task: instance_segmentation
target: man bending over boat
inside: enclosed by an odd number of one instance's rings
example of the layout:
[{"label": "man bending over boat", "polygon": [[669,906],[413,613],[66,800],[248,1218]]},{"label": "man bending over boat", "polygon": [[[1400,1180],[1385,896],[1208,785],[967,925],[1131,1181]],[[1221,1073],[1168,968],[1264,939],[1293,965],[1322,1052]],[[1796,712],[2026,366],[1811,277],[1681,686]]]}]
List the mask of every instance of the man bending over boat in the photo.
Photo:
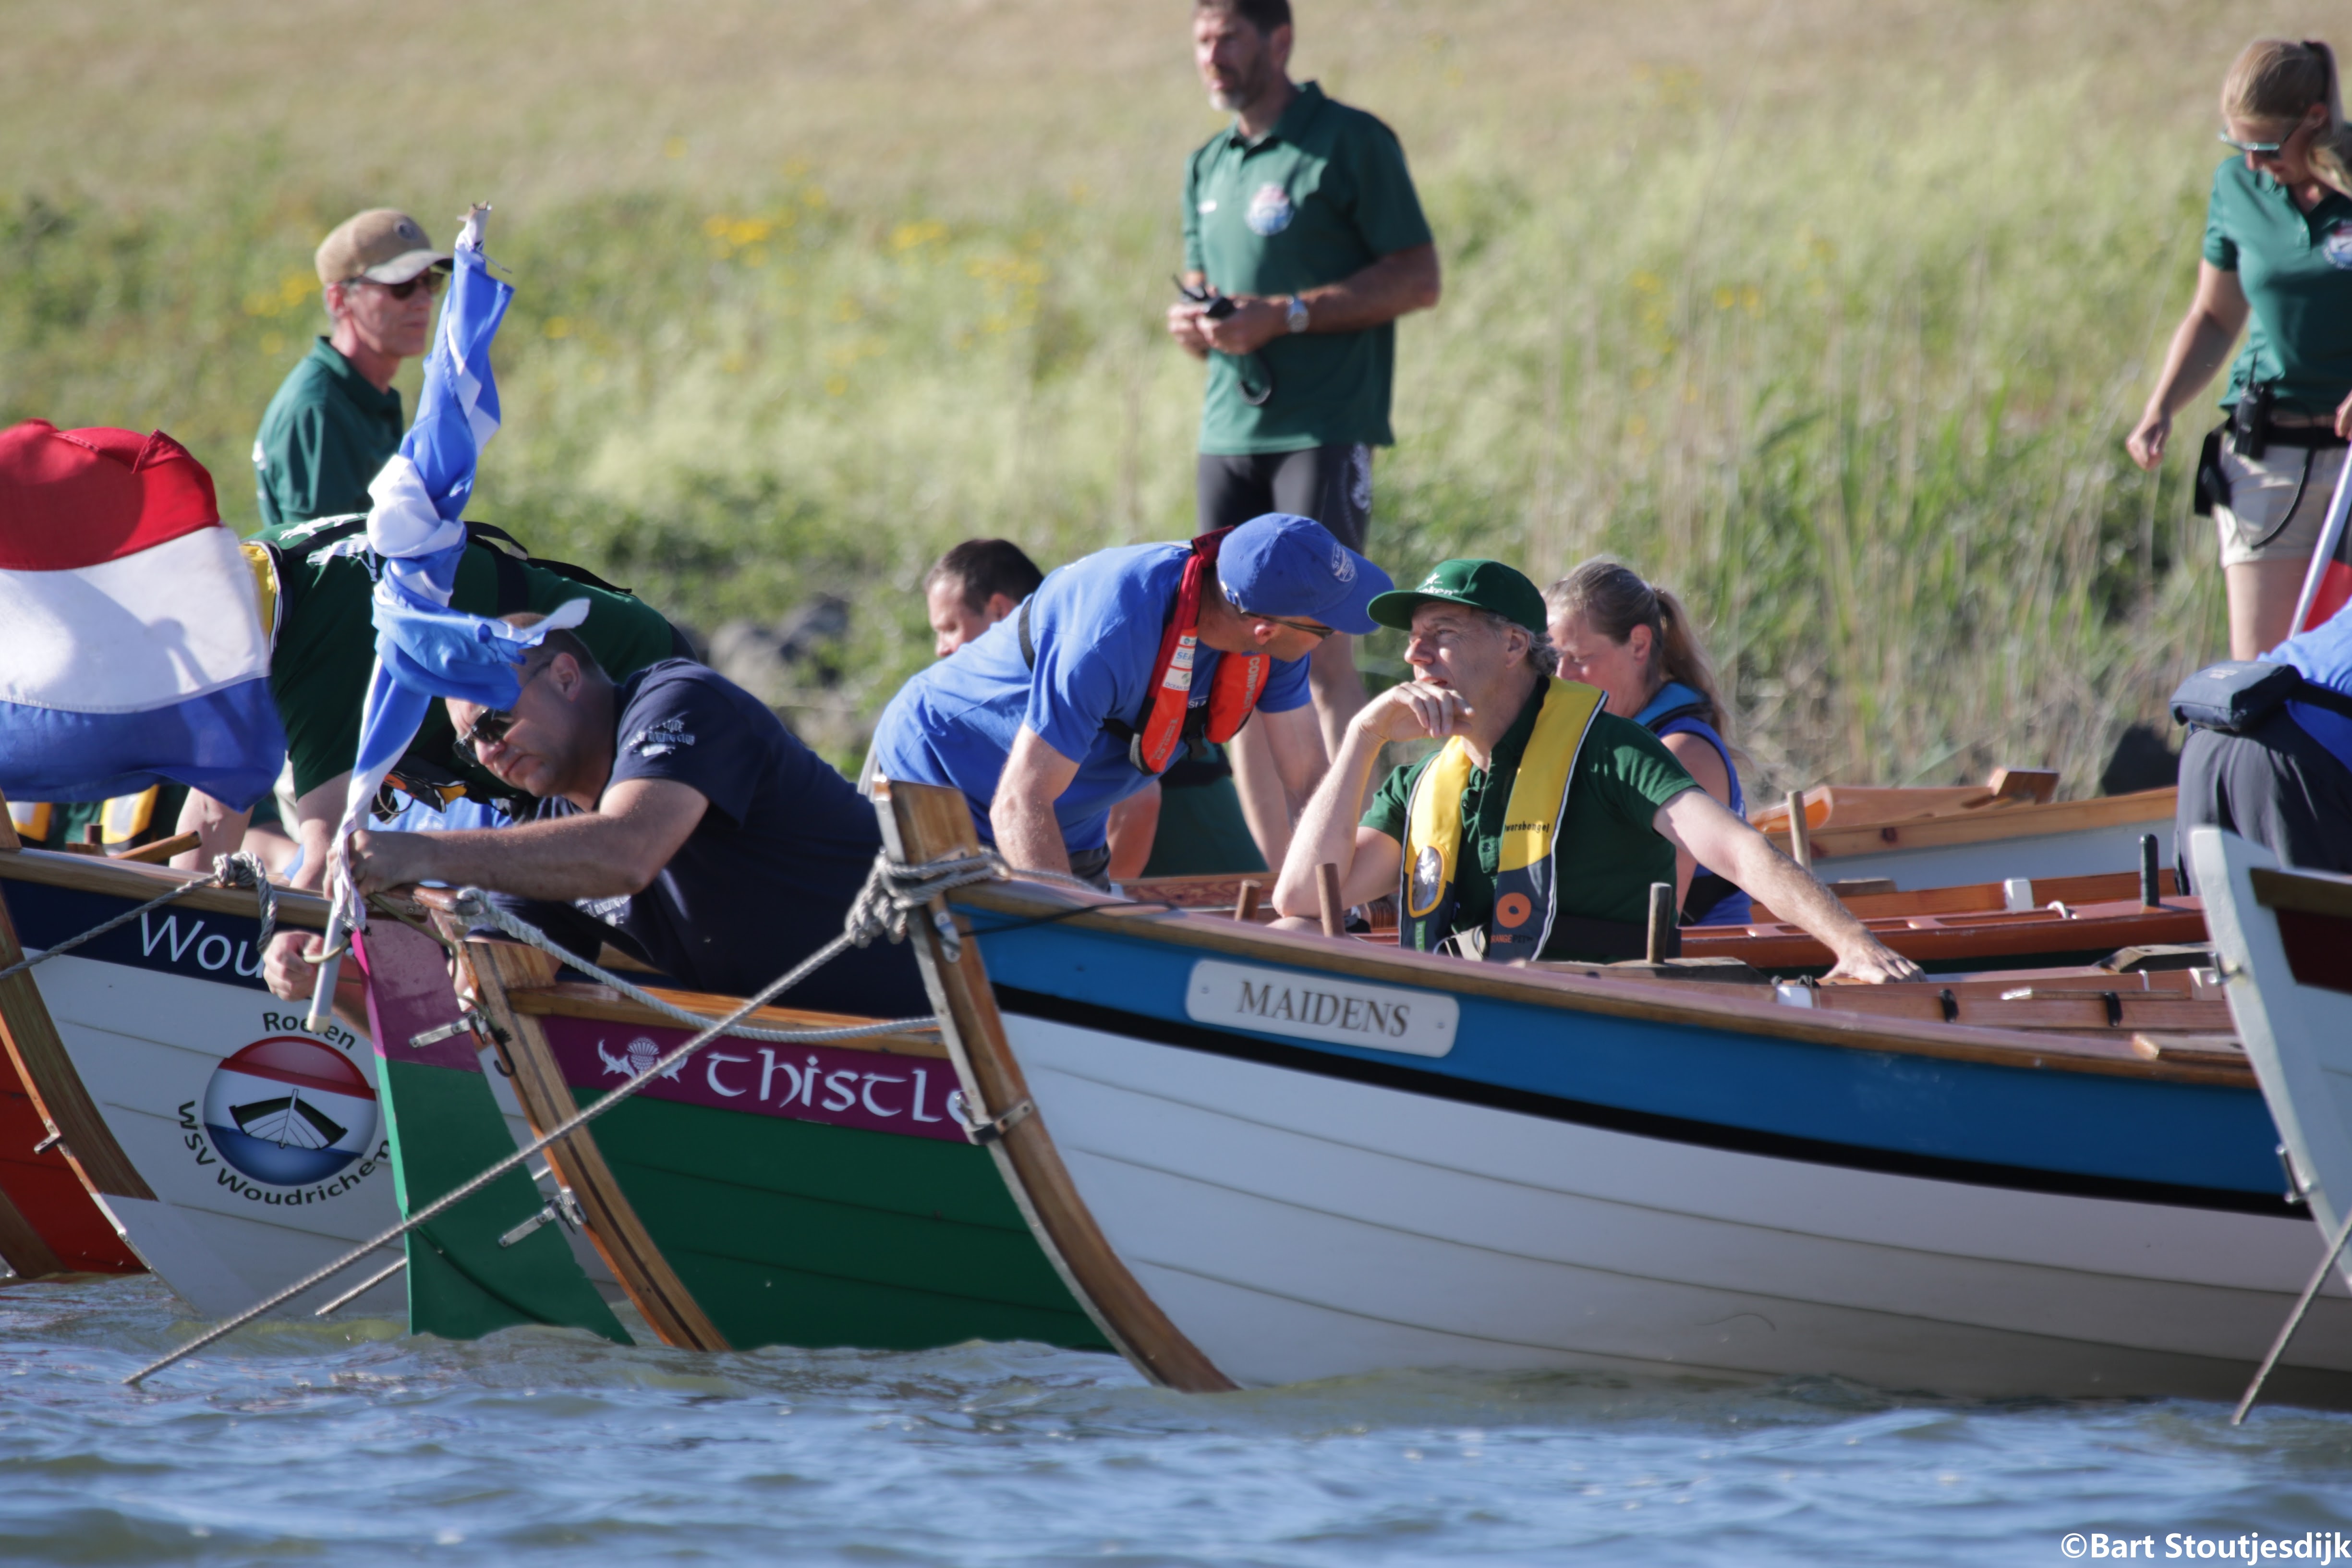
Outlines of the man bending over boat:
[{"label": "man bending over boat", "polygon": [[[876,815],[849,783],[801,742],[759,700],[702,665],[683,659],[662,659],[615,683],[577,637],[552,631],[520,667],[520,692],[511,710],[487,710],[457,700],[447,702],[461,753],[539,801],[536,818],[505,829],[353,834],[348,867],[361,894],[425,880],[484,887],[568,948],[589,954],[612,939],[688,989],[739,995],[754,992],[836,935],[881,847]],[[910,949],[881,942],[840,955],[785,995],[784,1005],[845,1013],[903,1016],[929,1011]],[[518,627],[544,618],[531,613],[508,617]]]},{"label": "man bending over boat", "polygon": [[[1917,978],[1917,966],[1882,945],[1822,886],[1698,786],[1664,745],[1639,724],[1607,712],[1598,689],[1558,679],[1542,595],[1525,575],[1496,561],[1444,561],[1415,590],[1382,593],[1367,606],[1372,620],[1410,632],[1405,656],[1416,678],[1379,696],[1351,720],[1338,756],[1307,807],[1276,889],[1281,913],[1301,919],[1318,910],[1317,866],[1336,863],[1346,904],[1398,894],[1401,947],[1425,952],[1444,948],[1496,963],[1532,960],[1612,961],[1643,954],[1649,885],[1677,880],[1677,850],[1713,868],[1829,946],[1838,958],[1831,976],[1875,981]],[[1384,742],[1427,738],[1446,742],[1435,754],[1391,776],[1365,808],[1364,793]]]},{"label": "man bending over boat", "polygon": [[1015,614],[911,679],[885,710],[874,743],[878,774],[893,781],[952,785],[964,793],[981,835],[1015,866],[1060,871],[1107,883],[1107,820],[1113,807],[1154,782],[1196,740],[1221,743],[1256,716],[1289,799],[1304,800],[1327,760],[1308,695],[1307,656],[1336,630],[1360,635],[1374,629],[1363,605],[1390,584],[1386,574],[1310,519],[1275,512],[1185,543],[1108,549],[1054,571]]}]

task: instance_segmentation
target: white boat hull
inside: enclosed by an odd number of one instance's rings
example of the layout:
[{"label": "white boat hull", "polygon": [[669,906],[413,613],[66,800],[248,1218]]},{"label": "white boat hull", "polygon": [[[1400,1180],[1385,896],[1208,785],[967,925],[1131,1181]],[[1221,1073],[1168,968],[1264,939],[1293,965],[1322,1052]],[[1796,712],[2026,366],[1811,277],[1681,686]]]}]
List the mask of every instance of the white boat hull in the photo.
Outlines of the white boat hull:
[{"label": "white boat hull", "polygon": [[[1976,1395],[2237,1394],[2314,1260],[2310,1225],[2283,1203],[2278,1216],[1973,1185],[1675,1142],[1135,1039],[1118,1033],[1007,1013],[1004,1027],[1077,1192],[1112,1247],[1178,1330],[1234,1382],[1265,1385],[1404,1366],[1646,1370],[1747,1379],[1813,1373]],[[2352,1302],[2338,1285],[2319,1301],[2281,1382],[2326,1404],[2352,1399]]]},{"label": "white boat hull", "polygon": [[[74,1068],[153,1199],[95,1194],[128,1242],[152,1269],[203,1315],[220,1318],[242,1310],[398,1223],[388,1149],[380,1122],[364,1152],[323,1179],[288,1184],[253,1177],[224,1155],[204,1121],[207,1089],[227,1058],[258,1040],[302,1035],[300,1007],[246,986],[68,955],[47,962],[36,973],[39,988]],[[286,1315],[304,1314],[401,1258],[395,1245],[287,1306]],[[346,1060],[373,1092],[375,1059],[368,1039],[339,1023],[329,1035],[311,1037]],[[353,1300],[346,1312],[405,1317],[405,1290],[397,1276]]]},{"label": "white boat hull", "polygon": [[2140,867],[2140,837],[2153,832],[2158,841],[2158,864],[2174,865],[2174,823],[2167,817],[2034,836],[1816,856],[1814,873],[1825,879],[1888,879],[1900,889],[1910,890],[2000,881],[2011,879],[2053,879],[2128,872]]},{"label": "white boat hull", "polygon": [[[2352,1211],[2352,994],[2299,982],[2285,950],[2276,912],[2260,904],[2251,879],[2254,869],[2279,868],[2279,860],[2267,848],[2217,829],[2200,828],[2191,835],[2196,886],[2206,896],[2214,941],[2228,963],[2226,983],[2233,1016],[2315,1219],[2325,1236],[2334,1237]],[[2352,1247],[2337,1257],[2339,1276],[2352,1279]],[[2340,953],[2337,984],[2352,973],[2352,949]]]}]

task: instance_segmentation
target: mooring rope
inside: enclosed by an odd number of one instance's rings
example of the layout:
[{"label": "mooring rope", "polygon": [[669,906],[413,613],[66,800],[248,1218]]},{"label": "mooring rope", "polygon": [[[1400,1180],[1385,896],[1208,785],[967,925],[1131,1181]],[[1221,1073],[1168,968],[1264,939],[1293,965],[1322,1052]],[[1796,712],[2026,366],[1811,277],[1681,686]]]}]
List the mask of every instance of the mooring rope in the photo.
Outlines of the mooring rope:
[{"label": "mooring rope", "polygon": [[[882,853],[849,911],[842,934],[786,972],[726,1017],[712,1023],[583,1110],[333,1262],[286,1287],[122,1380],[132,1386],[309,1290],[437,1216],[614,1108],[723,1034],[786,1043],[814,1044],[934,1026],[932,1018],[899,1019],[823,1029],[754,1032],[739,1028],[740,1022],[847,950],[868,945],[877,934],[902,942],[911,910],[955,888],[1018,875],[1087,885],[1056,872],[1015,872],[992,849],[975,855],[950,857],[915,866],[898,865]],[[638,998],[646,994],[562,949],[536,928],[498,910],[482,889],[467,887],[457,898],[457,912],[468,918],[489,918],[504,931],[509,920],[530,932],[523,940]],[[695,1015],[683,1015],[693,1023],[706,1024]],[[675,1012],[652,997],[648,1004]]]},{"label": "mooring rope", "polygon": [[257,889],[260,931],[256,946],[257,953],[266,948],[275,929],[275,889],[260,859],[251,853],[238,852],[216,858],[214,869],[192,878],[162,895],[79,934],[55,943],[38,954],[0,970],[0,982],[30,970],[57,956],[71,951],[193,891],[207,887],[231,888],[251,886]]}]

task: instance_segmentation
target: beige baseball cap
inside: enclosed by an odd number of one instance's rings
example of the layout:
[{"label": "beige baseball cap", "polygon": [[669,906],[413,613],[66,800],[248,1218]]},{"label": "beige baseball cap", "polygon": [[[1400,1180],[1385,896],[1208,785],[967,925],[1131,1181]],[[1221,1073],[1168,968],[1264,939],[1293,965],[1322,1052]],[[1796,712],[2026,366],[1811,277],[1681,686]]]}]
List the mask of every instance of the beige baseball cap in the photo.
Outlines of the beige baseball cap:
[{"label": "beige baseball cap", "polygon": [[331,284],[362,277],[383,284],[402,283],[436,266],[446,270],[452,262],[449,253],[434,249],[425,230],[410,216],[394,209],[373,209],[358,214],[334,229],[319,246],[314,259],[321,284]]}]

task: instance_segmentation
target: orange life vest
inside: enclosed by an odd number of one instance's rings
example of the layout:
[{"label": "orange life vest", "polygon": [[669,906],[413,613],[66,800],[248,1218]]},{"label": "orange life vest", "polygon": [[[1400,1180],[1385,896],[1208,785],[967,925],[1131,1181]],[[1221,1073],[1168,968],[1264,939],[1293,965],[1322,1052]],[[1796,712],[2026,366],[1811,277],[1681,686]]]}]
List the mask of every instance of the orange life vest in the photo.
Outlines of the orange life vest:
[{"label": "orange life vest", "polygon": [[1244,724],[1262,696],[1272,669],[1270,655],[1223,653],[1219,658],[1209,700],[1202,709],[1192,707],[1191,691],[1198,646],[1197,630],[1203,592],[1215,584],[1214,564],[1229,528],[1200,535],[1192,542],[1192,555],[1185,566],[1173,613],[1165,631],[1153,671],[1150,705],[1140,729],[1132,734],[1129,759],[1141,771],[1156,776],[1166,770],[1195,735],[1217,743],[1231,739]]}]

